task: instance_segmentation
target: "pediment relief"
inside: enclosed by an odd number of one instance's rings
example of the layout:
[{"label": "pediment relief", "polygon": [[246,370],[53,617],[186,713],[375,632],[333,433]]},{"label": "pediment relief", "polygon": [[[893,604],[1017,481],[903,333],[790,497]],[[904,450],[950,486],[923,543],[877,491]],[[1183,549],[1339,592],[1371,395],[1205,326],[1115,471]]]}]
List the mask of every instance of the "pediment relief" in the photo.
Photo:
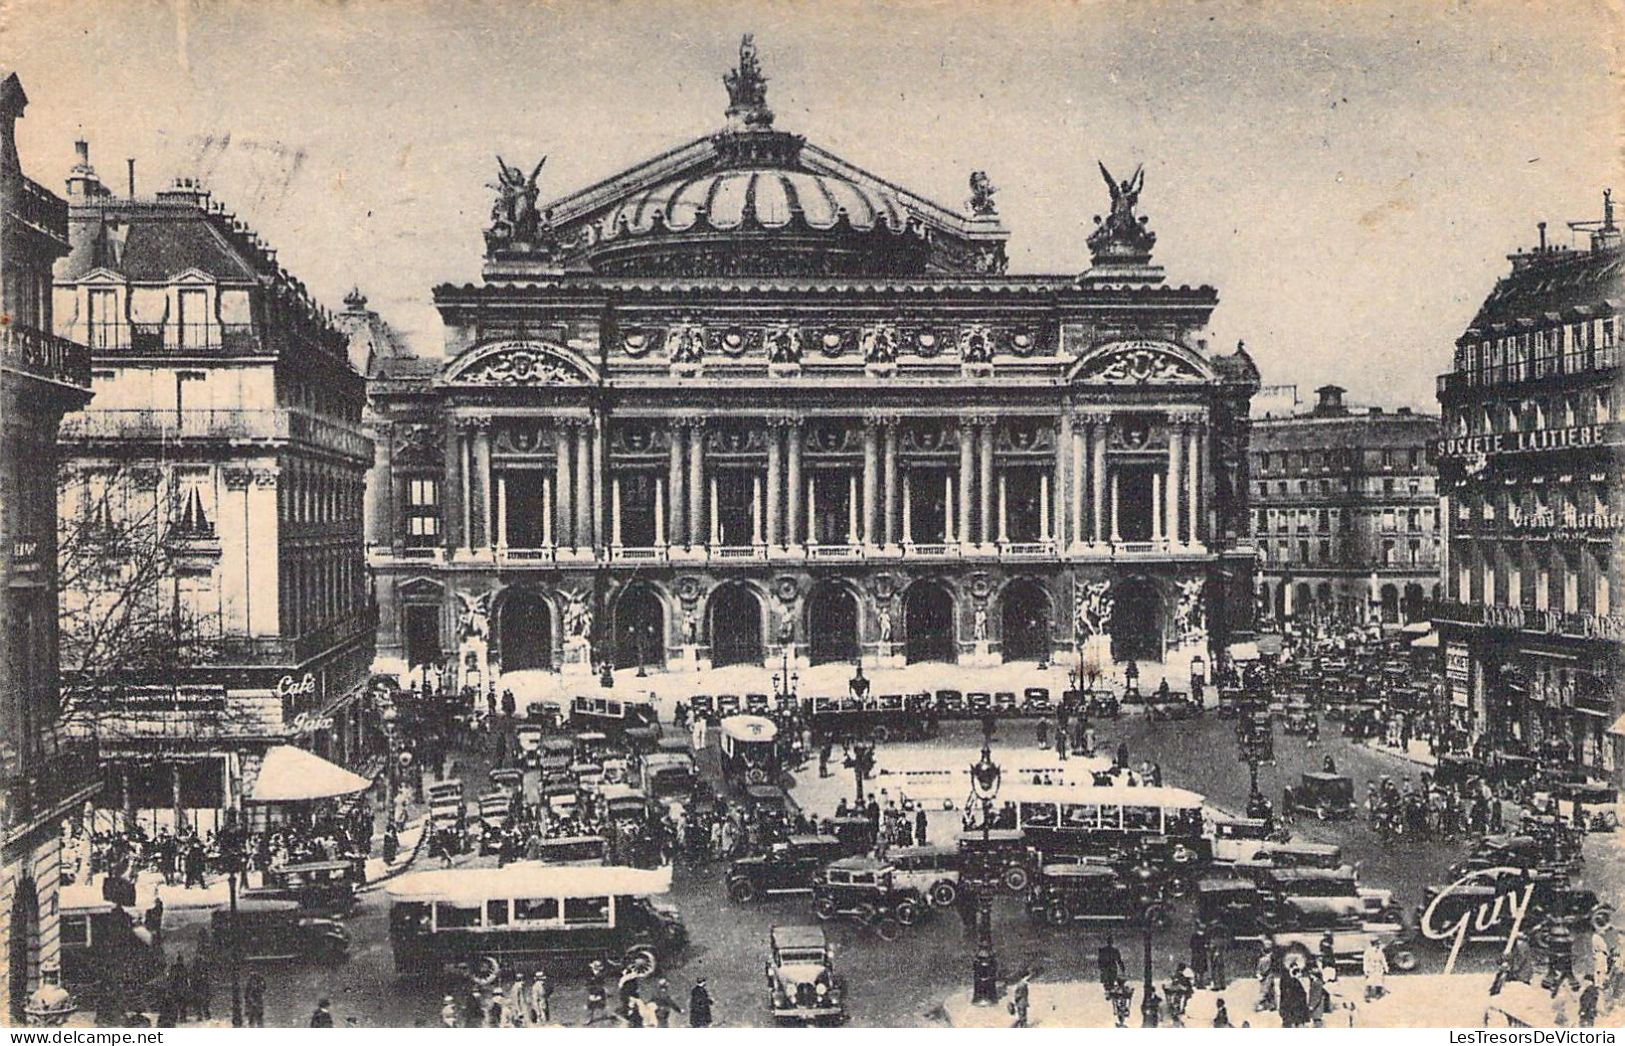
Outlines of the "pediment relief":
[{"label": "pediment relief", "polygon": [[481,345],[467,351],[449,364],[443,372],[441,382],[446,385],[488,387],[555,387],[591,385],[595,379],[589,366],[572,352],[559,346],[528,340],[505,340]]},{"label": "pediment relief", "polygon": [[1074,369],[1071,378],[1073,382],[1115,385],[1156,385],[1205,384],[1215,379],[1208,369],[1192,351],[1171,342],[1148,340],[1133,340],[1107,343],[1087,353]]}]

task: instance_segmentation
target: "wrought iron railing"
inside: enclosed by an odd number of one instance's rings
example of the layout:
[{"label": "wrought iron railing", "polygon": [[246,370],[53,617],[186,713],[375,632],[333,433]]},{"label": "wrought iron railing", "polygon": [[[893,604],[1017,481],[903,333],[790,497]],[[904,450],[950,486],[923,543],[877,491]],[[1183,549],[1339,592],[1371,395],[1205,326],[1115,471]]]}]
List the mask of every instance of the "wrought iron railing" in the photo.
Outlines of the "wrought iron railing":
[{"label": "wrought iron railing", "polygon": [[88,388],[90,381],[90,353],[84,346],[24,325],[12,323],[0,326],[0,366],[46,380]]}]

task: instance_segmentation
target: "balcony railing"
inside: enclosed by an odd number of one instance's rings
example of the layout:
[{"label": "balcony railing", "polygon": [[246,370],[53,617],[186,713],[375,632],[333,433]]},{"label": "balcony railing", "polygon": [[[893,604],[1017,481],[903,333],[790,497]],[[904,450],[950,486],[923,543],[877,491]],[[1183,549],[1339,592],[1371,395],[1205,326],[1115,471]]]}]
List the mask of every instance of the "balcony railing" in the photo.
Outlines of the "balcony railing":
[{"label": "balcony railing", "polygon": [[1437,377],[1437,391],[1441,394],[1461,392],[1469,389],[1513,386],[1532,381],[1546,381],[1558,376],[1593,374],[1620,368],[1625,359],[1618,344],[1596,348],[1592,350],[1536,357],[1532,360],[1522,361],[1443,374]]},{"label": "balcony railing", "polygon": [[101,781],[98,748],[93,738],[70,738],[53,732],[44,748],[25,762],[6,763],[4,786],[5,813],[4,824],[8,837],[59,815],[64,805],[79,798]]},{"label": "balcony railing", "polygon": [[87,341],[94,352],[101,353],[129,352],[143,354],[262,355],[272,351],[260,337],[253,324],[189,323],[127,323],[120,321],[91,323],[86,330]]},{"label": "balcony railing", "polygon": [[294,408],[270,409],[99,410],[92,408],[64,416],[60,437],[66,440],[148,440],[165,442],[195,440],[286,440],[334,450],[356,458],[371,460],[371,442],[354,429]]},{"label": "balcony railing", "polygon": [[66,243],[67,237],[68,208],[65,200],[29,178],[23,177],[14,181],[15,191],[8,200],[7,211],[16,220],[24,223],[53,238]]},{"label": "balcony railing", "polygon": [[0,366],[46,380],[87,388],[90,383],[90,354],[86,347],[23,325],[9,324],[0,327]]},{"label": "balcony railing", "polygon": [[1584,639],[1596,639],[1616,642],[1625,641],[1625,615],[1604,615],[1575,611],[1564,611],[1523,606],[1487,605],[1446,600],[1439,603],[1438,616],[1442,621],[1517,631]]}]

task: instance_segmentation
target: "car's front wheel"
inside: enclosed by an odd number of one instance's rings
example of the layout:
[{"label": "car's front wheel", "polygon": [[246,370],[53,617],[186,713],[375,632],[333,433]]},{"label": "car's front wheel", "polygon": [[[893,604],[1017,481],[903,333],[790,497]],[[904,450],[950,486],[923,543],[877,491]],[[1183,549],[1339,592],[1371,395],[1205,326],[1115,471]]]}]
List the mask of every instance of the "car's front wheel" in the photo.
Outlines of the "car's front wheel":
[{"label": "car's front wheel", "polygon": [[728,895],[734,902],[743,904],[752,902],[757,898],[758,892],[753,883],[744,879],[738,879],[731,882],[728,887]]},{"label": "car's front wheel", "polygon": [[812,907],[816,917],[822,920],[832,919],[837,913],[837,907],[833,899],[827,896],[821,896],[814,899]]},{"label": "car's front wheel", "polygon": [[893,910],[894,917],[904,926],[911,926],[917,923],[921,914],[921,908],[918,903],[910,899],[905,899],[897,904]]},{"label": "car's front wheel", "polygon": [[931,887],[930,894],[931,903],[940,908],[952,907],[958,901],[959,889],[958,884],[951,880],[943,880],[936,883]]},{"label": "car's front wheel", "polygon": [[1069,925],[1071,921],[1071,913],[1065,904],[1058,902],[1054,902],[1045,909],[1045,920],[1051,927],[1063,927]]},{"label": "car's front wheel", "polygon": [[483,987],[488,987],[497,983],[502,971],[501,963],[495,956],[485,955],[477,959],[470,973],[471,979],[477,984]]},{"label": "car's front wheel", "polygon": [[1004,888],[1010,893],[1019,895],[1025,893],[1030,884],[1030,874],[1024,866],[1018,865],[1009,865],[1003,872],[1001,876],[1001,882]]}]

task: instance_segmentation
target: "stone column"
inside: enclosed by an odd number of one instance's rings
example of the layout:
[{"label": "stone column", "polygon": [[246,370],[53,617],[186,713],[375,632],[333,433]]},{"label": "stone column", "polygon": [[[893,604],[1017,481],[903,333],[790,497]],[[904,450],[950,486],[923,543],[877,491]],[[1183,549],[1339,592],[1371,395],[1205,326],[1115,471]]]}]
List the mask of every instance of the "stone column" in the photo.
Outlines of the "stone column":
[{"label": "stone column", "polygon": [[1186,495],[1187,501],[1189,540],[1192,545],[1201,542],[1199,523],[1201,519],[1201,499],[1203,472],[1205,461],[1204,426],[1198,418],[1189,428],[1190,448],[1189,457],[1190,461]]},{"label": "stone column", "polygon": [[592,481],[591,468],[591,440],[590,421],[583,419],[575,428],[574,462],[575,466],[574,500],[575,510],[575,548],[589,549],[594,546],[593,506],[595,485]]},{"label": "stone column", "polygon": [[[766,518],[765,541],[772,548],[787,543],[782,539],[780,527],[780,507],[784,500],[780,461],[782,445],[786,429],[777,418],[769,418],[767,425],[766,495],[765,514]],[[795,500],[795,488],[792,480],[790,502]]]},{"label": "stone column", "polygon": [[622,547],[622,490],[619,476],[613,476],[611,482],[612,486],[611,527],[611,545],[616,548]]},{"label": "stone column", "polygon": [[807,522],[803,526],[803,500],[804,494],[802,454],[804,437],[802,423],[799,418],[791,418],[786,430],[787,456],[783,545],[796,545],[810,539],[811,525],[811,507],[808,501],[806,510]]},{"label": "stone column", "polygon": [[1119,513],[1119,474],[1113,470],[1110,480],[1110,540],[1114,545],[1120,542]]},{"label": "stone column", "polygon": [[1104,544],[1108,535],[1106,519],[1107,449],[1109,438],[1109,421],[1103,416],[1098,416],[1091,426],[1092,457],[1091,477],[1093,484],[1093,500],[1094,504],[1093,529],[1095,544]]},{"label": "stone column", "polygon": [[863,445],[862,500],[862,524],[861,539],[864,543],[877,546],[883,543],[879,531],[878,478],[879,460],[879,419],[871,415],[864,422]]},{"label": "stone column", "polygon": [[1089,430],[1087,425],[1078,424],[1071,433],[1071,471],[1069,495],[1070,503],[1070,543],[1076,545],[1081,545],[1089,539],[1085,529],[1085,503],[1088,478],[1086,459]]},{"label": "stone column", "polygon": [[447,418],[445,432],[444,471],[442,498],[446,544],[449,550],[463,548],[465,541],[463,528],[464,448],[460,418]]},{"label": "stone column", "polygon": [[1057,423],[1053,477],[1051,485],[1052,503],[1047,501],[1049,505],[1049,524],[1046,528],[1046,537],[1054,541],[1057,551],[1064,551],[1073,529],[1068,526],[1067,514],[1069,505],[1068,484],[1077,481],[1069,475],[1068,466],[1073,447],[1072,419],[1070,412],[1063,409]]},{"label": "stone column", "polygon": [[490,417],[478,417],[472,421],[472,435],[473,465],[470,485],[475,493],[471,506],[470,548],[490,548],[494,543],[492,535],[493,501],[491,485]]},{"label": "stone column", "polygon": [[590,421],[592,450],[589,483],[592,493],[592,520],[591,527],[592,539],[589,543],[595,547],[605,544],[605,492],[602,479],[606,475],[607,453],[605,421],[602,415],[597,415]]},{"label": "stone column", "polygon": [[667,543],[666,520],[666,498],[665,479],[657,475],[655,479],[654,506],[654,541],[657,548],[665,547]]},{"label": "stone column", "polygon": [[[1055,540],[1055,536],[1052,531],[1051,494],[1051,474],[1040,472],[1040,540],[1047,541]],[[1059,517],[1055,517],[1055,521],[1059,523]]]},{"label": "stone column", "polygon": [[1008,543],[1008,525],[1007,476],[1000,470],[997,480],[997,535],[996,540],[1001,544]]},{"label": "stone column", "polygon": [[752,535],[751,539],[753,547],[764,545],[763,493],[762,476],[758,473],[753,473],[752,478],[751,524],[752,530]]},{"label": "stone column", "polygon": [[897,419],[891,418],[885,427],[883,468],[884,484],[884,544],[889,546],[898,544],[899,528],[898,453]]},{"label": "stone column", "polygon": [[848,521],[847,544],[856,545],[861,542],[860,527],[858,477],[854,474],[848,472]]},{"label": "stone column", "polygon": [[550,547],[555,544],[555,479],[544,477],[542,481],[542,546]]},{"label": "stone column", "polygon": [[554,538],[557,547],[570,548],[575,546],[574,534],[573,492],[572,439],[570,419],[560,418],[554,424],[555,444],[555,473],[553,486],[555,517]]},{"label": "stone column", "polygon": [[670,438],[667,485],[669,508],[667,515],[668,537],[670,544],[678,546],[687,544],[687,532],[683,485],[684,479],[684,418],[671,418],[669,425]]},{"label": "stone column", "polygon": [[1163,486],[1161,473],[1153,473],[1152,524],[1152,533],[1151,538],[1154,543],[1160,543],[1163,539],[1163,501],[1162,494]]},{"label": "stone column", "polygon": [[955,478],[951,470],[944,475],[944,532],[941,539],[947,544],[951,544],[958,540],[959,533],[956,516],[957,500],[955,496]]},{"label": "stone column", "polygon": [[[280,612],[280,561],[276,555],[250,555],[248,566],[248,590],[252,595],[252,601],[248,609],[249,633],[256,636],[276,636],[281,629]],[[250,530],[246,535],[249,548],[275,548],[279,539],[280,521],[277,512],[279,482],[285,481],[277,467],[251,469],[252,486],[247,493],[245,510]]]},{"label": "stone column", "polygon": [[901,525],[902,529],[901,542],[907,546],[913,543],[911,495],[911,477],[908,471],[904,470],[902,480],[902,520]]},{"label": "stone column", "polygon": [[373,425],[374,463],[364,491],[366,507],[366,542],[368,546],[387,546],[393,543],[397,505],[393,498],[393,425],[387,421]]},{"label": "stone column", "polygon": [[687,541],[691,545],[703,543],[706,535],[706,490],[704,452],[705,426],[702,418],[694,417],[689,419],[688,440],[688,479],[687,490],[688,528]]},{"label": "stone column", "polygon": [[1167,502],[1166,509],[1167,533],[1170,543],[1177,546],[1182,543],[1181,531],[1180,494],[1183,464],[1183,445],[1185,437],[1185,415],[1177,413],[1169,415],[1169,445],[1166,486]]},{"label": "stone column", "polygon": [[986,545],[994,539],[992,523],[994,459],[994,426],[992,417],[985,416],[977,419],[979,443],[978,458],[978,484],[979,488],[978,527],[979,543]]},{"label": "stone column", "polygon": [[507,478],[505,473],[497,475],[495,479],[496,491],[496,513],[493,537],[493,543],[496,548],[507,548],[508,516]]},{"label": "stone column", "polygon": [[817,490],[816,472],[809,472],[806,491],[807,505],[807,521],[806,544],[818,544],[817,526],[816,497]]},{"label": "stone column", "polygon": [[958,505],[957,519],[959,543],[967,545],[974,541],[971,525],[971,505],[972,475],[974,467],[974,430],[972,418],[962,417],[958,421],[959,453]]},{"label": "stone column", "polygon": [[709,501],[708,506],[709,533],[708,544],[714,547],[721,545],[720,526],[718,508],[718,495],[717,478],[714,472],[707,479]]}]

